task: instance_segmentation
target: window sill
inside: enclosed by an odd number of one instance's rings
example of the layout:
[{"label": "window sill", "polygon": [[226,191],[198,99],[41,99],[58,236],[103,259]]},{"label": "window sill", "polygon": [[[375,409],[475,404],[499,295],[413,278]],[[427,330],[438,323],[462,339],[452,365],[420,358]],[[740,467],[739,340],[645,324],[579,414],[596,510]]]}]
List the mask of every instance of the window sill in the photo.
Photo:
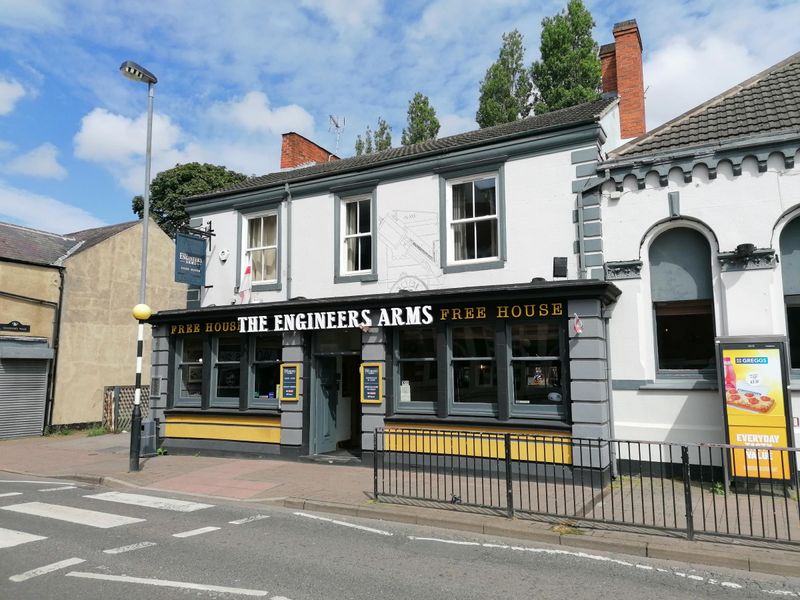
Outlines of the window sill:
[{"label": "window sill", "polygon": [[275,283],[270,283],[256,284],[252,285],[251,292],[277,291],[281,290],[281,282],[273,282]]},{"label": "window sill", "polygon": [[502,258],[497,258],[499,259],[483,262],[453,263],[442,267],[444,274],[453,273],[474,271],[485,270],[500,269],[504,268],[505,262]]},{"label": "window sill", "polygon": [[531,418],[514,418],[502,421],[495,417],[485,416],[451,416],[443,418],[432,415],[419,414],[397,415],[385,417],[384,421],[387,426],[407,423],[453,425],[506,427],[524,427],[556,429],[569,431],[571,427],[568,423],[562,420],[551,420]]},{"label": "window sill", "polygon": [[376,272],[369,272],[371,273],[351,274],[338,274],[334,276],[334,284],[353,282],[371,282],[379,280]]},{"label": "window sill", "polygon": [[182,407],[175,407],[164,410],[165,414],[226,414],[237,413],[243,415],[248,414],[270,416],[277,416],[281,413],[279,409],[255,409],[251,408],[243,410],[237,407],[223,408],[218,407],[206,409]]},{"label": "window sill", "polygon": [[661,379],[646,383],[638,387],[639,390],[646,391],[672,390],[675,391],[718,391],[718,382],[705,379],[675,379]]}]

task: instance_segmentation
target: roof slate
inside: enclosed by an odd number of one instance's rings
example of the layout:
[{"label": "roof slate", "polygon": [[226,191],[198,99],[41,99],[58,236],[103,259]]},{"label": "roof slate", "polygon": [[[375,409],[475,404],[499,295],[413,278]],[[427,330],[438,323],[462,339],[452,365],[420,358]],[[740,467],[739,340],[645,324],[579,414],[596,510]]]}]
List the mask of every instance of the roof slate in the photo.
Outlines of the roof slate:
[{"label": "roof slate", "polygon": [[292,170],[275,172],[262,176],[250,178],[216,191],[187,198],[189,202],[226,195],[235,192],[257,190],[300,180],[313,179],[355,171],[362,171],[387,164],[434,155],[495,142],[527,133],[534,133],[574,126],[582,123],[598,121],[608,107],[615,102],[617,98],[604,98],[599,100],[495,126],[406,146],[402,146],[371,154],[352,157]]},{"label": "roof slate", "polygon": [[759,134],[774,134],[790,132],[800,133],[800,56],[799,52],[678,117],[628,143],[611,153],[611,159],[624,159],[637,156],[663,153],[680,148],[715,145]]},{"label": "roof slate", "polygon": [[134,225],[140,221],[133,221],[125,223],[97,228],[61,235],[33,229],[7,223],[0,222],[0,259],[6,259],[44,265],[55,265],[68,254],[77,254]]}]

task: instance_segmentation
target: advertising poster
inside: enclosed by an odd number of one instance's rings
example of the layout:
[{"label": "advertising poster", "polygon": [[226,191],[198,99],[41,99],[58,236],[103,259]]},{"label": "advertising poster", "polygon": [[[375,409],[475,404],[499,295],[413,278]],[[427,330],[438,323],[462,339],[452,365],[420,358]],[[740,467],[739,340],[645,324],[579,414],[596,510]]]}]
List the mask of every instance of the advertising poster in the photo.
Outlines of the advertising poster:
[{"label": "advertising poster", "polygon": [[722,374],[724,382],[724,402],[729,444],[752,447],[747,449],[733,449],[731,461],[731,476],[768,479],[789,479],[790,475],[788,452],[773,452],[770,448],[788,447],[791,441],[788,435],[787,418],[790,409],[785,387],[783,350],[778,344],[749,344],[721,345]]}]

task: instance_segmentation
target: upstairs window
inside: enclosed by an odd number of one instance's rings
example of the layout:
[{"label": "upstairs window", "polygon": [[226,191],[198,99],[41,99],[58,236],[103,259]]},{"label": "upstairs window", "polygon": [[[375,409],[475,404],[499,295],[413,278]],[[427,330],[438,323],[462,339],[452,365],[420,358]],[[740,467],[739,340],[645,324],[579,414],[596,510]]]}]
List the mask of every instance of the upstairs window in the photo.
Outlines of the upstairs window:
[{"label": "upstairs window", "polygon": [[252,284],[265,283],[273,283],[277,281],[278,235],[278,217],[276,211],[266,214],[247,218],[247,239],[246,254],[249,258],[251,269]]},{"label": "upstairs window", "polygon": [[343,200],[344,213],[343,250],[343,274],[357,274],[371,271],[373,263],[372,246],[372,202],[370,197],[360,197]]},{"label": "upstairs window", "polygon": [[707,240],[701,233],[689,228],[680,227],[665,231],[656,238],[651,245],[649,253],[651,289],[655,321],[657,368],[661,374],[689,374],[715,370],[713,296],[710,248]]},{"label": "upstairs window", "polygon": [[450,184],[448,215],[448,241],[452,262],[459,263],[495,259],[499,258],[499,228],[497,194],[497,178],[493,176],[486,176],[466,181],[457,181]]}]

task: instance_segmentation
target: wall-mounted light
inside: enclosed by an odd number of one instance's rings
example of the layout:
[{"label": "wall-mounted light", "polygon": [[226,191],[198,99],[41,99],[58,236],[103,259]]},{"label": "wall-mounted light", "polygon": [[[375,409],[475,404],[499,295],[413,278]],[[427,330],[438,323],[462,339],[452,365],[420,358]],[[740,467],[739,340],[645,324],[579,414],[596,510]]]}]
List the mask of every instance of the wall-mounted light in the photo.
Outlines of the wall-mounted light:
[{"label": "wall-mounted light", "polygon": [[756,249],[754,244],[749,243],[738,244],[735,251],[738,256],[743,257],[752,256]]}]

